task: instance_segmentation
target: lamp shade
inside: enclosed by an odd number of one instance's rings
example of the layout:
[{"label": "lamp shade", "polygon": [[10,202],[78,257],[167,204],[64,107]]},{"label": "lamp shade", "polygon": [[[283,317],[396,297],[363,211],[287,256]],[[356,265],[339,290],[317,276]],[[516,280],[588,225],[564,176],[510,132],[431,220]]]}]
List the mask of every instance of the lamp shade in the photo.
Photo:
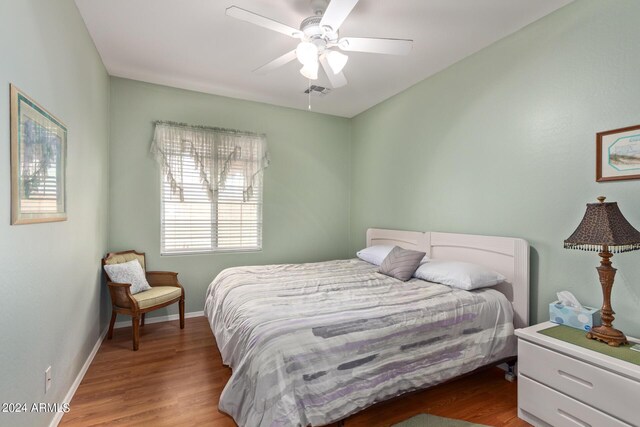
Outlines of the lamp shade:
[{"label": "lamp shade", "polygon": [[615,253],[626,252],[640,249],[640,232],[631,225],[622,214],[616,202],[604,202],[605,197],[598,197],[599,203],[589,203],[582,221],[572,235],[564,241],[564,247],[570,249],[577,249],[589,251],[602,251],[603,246],[607,247],[609,251]]}]

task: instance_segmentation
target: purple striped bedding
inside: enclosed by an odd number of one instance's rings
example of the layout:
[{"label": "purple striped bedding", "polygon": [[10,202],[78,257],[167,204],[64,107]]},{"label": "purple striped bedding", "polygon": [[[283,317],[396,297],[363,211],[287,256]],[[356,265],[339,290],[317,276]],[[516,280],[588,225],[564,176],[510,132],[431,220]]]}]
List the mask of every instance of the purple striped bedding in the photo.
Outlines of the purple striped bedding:
[{"label": "purple striped bedding", "polygon": [[232,368],[233,373],[220,398],[219,409],[231,415],[240,426],[320,426],[339,420],[372,404],[404,393],[436,384],[493,362],[516,354],[512,307],[503,294],[491,289],[464,291],[416,279],[405,282],[377,273],[374,265],[356,259],[304,264],[276,265],[229,268],[220,273],[208,288],[205,310],[224,362]]}]

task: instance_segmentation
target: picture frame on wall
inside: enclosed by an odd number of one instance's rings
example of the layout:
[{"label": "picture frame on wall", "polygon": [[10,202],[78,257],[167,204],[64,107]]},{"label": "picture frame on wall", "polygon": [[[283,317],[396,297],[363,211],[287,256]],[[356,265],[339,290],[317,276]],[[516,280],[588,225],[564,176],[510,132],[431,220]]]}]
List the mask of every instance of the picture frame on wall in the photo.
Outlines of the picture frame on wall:
[{"label": "picture frame on wall", "polygon": [[13,85],[10,85],[11,123],[11,225],[27,224],[67,220],[66,197],[66,167],[67,127],[57,118]]},{"label": "picture frame on wall", "polygon": [[640,179],[640,125],[617,129],[597,133],[596,140],[596,181],[600,182],[624,180]]}]

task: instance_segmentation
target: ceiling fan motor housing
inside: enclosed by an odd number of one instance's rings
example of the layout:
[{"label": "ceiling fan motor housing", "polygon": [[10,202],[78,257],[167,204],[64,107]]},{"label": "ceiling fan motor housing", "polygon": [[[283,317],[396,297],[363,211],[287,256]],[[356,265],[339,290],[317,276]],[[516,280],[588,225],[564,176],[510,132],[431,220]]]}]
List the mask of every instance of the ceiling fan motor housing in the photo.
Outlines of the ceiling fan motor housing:
[{"label": "ceiling fan motor housing", "polygon": [[300,30],[304,33],[304,40],[313,43],[317,46],[319,51],[321,51],[336,44],[338,39],[338,33],[335,31],[328,31],[320,26],[322,16],[312,16],[303,20],[300,26]]}]

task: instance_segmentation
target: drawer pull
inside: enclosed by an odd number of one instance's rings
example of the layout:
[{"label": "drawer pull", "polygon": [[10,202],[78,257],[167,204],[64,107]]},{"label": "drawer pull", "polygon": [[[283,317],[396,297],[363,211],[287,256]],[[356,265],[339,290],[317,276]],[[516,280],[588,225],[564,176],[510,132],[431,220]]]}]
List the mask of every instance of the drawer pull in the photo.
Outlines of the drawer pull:
[{"label": "drawer pull", "polygon": [[593,427],[589,424],[566,412],[561,409],[558,409],[558,413],[563,417],[582,427]]},{"label": "drawer pull", "polygon": [[566,379],[568,379],[588,388],[594,389],[593,388],[593,384],[590,382],[573,375],[561,370],[558,370],[558,374],[562,377]]}]

